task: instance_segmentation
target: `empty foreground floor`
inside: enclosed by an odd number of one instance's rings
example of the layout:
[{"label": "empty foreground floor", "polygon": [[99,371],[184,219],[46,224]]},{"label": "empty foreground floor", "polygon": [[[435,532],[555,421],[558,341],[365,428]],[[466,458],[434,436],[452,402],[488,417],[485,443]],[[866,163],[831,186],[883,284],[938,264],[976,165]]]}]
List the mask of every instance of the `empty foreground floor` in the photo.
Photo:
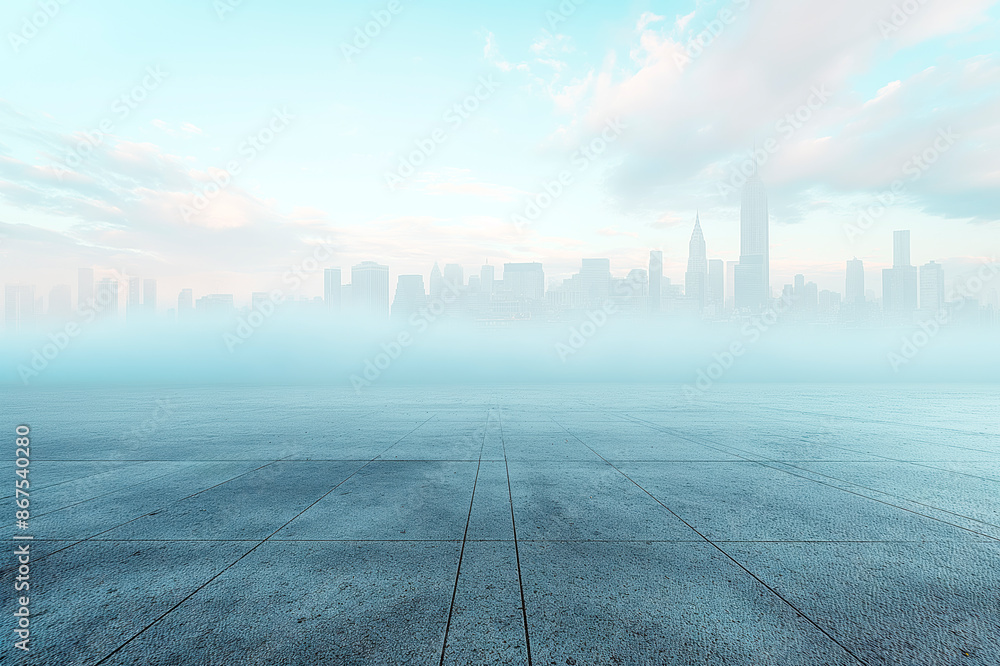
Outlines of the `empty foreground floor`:
[{"label": "empty foreground floor", "polygon": [[[75,664],[883,664],[1000,664],[1000,427],[996,389],[973,387],[722,386],[693,403],[675,388],[640,386],[371,389],[363,395],[332,389],[189,389],[4,391],[3,426],[12,438],[17,422],[32,426],[32,652],[21,656],[7,641],[0,662],[63,665]],[[13,637],[13,555],[3,559],[5,633]],[[3,494],[13,506],[13,465]]]}]

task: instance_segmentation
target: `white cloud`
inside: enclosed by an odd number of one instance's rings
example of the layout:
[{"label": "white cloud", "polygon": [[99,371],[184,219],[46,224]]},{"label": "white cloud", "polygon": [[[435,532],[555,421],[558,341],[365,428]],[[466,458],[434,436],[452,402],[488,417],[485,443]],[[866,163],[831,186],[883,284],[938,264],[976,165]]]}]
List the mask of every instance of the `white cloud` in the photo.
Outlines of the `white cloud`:
[{"label": "white cloud", "polygon": [[649,25],[665,20],[666,17],[657,15],[652,12],[647,11],[641,15],[636,25],[636,30],[640,31],[645,29]]},{"label": "white cloud", "polygon": [[898,91],[901,86],[901,80],[895,80],[878,90],[875,97],[867,101],[863,104],[863,108],[867,108],[876,104],[883,100],[887,97]]},{"label": "white cloud", "polygon": [[[709,197],[717,198],[718,184],[695,178],[709,171],[726,176],[739,162],[732,157],[771,136],[779,140],[780,150],[763,169],[767,182],[791,201],[818,184],[846,192],[879,188],[897,178],[904,162],[917,151],[923,150],[940,126],[962,125],[968,141],[947,156],[948,167],[929,171],[912,196],[928,205],[947,181],[978,204],[978,215],[997,220],[996,195],[981,190],[969,191],[968,184],[997,169],[985,167],[973,174],[971,165],[977,163],[973,145],[1000,147],[994,138],[1000,114],[991,118],[984,112],[996,106],[1000,89],[995,83],[997,57],[986,55],[962,63],[943,57],[923,71],[905,78],[887,78],[871,99],[855,90],[858,80],[892,66],[876,22],[893,11],[894,0],[854,0],[833,4],[802,3],[795,0],[759,0],[741,12],[734,10],[734,20],[679,68],[677,58],[687,46],[671,33],[638,26],[629,61],[620,65],[608,58],[603,66],[554,96],[558,109],[573,113],[565,127],[593,127],[606,118],[620,116],[631,125],[622,163],[609,182],[622,207],[661,207],[669,197],[684,196],[691,202]],[[932,12],[926,5],[927,16],[945,15],[932,33],[935,37],[964,29],[982,20],[983,1],[972,0]],[[816,86],[825,86],[833,94],[788,136],[779,131],[777,123],[807,103]]]}]

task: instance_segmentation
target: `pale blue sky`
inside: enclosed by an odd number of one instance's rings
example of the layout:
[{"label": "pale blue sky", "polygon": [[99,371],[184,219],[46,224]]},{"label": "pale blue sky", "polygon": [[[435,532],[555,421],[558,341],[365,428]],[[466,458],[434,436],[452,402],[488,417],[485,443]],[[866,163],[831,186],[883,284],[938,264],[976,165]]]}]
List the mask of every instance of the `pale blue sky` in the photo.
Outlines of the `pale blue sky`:
[{"label": "pale blue sky", "polygon": [[[582,2],[566,20],[551,22],[560,2],[471,3],[398,0],[402,9],[349,64],[341,49],[388,2],[342,3],[245,1],[220,19],[213,0],[138,3],[121,0],[71,0],[31,37],[14,41],[42,5],[32,1],[8,0],[0,11],[0,270],[3,281],[36,283],[43,294],[55,283],[74,283],[76,266],[95,266],[161,280],[161,302],[171,302],[180,288],[248,295],[281,284],[280,275],[309,255],[309,243],[332,236],[343,268],[367,259],[389,264],[393,273],[428,273],[433,261],[464,264],[468,275],[484,261],[543,261],[550,279],[569,276],[584,256],[609,256],[616,275],[646,264],[649,249],[664,249],[667,275],[680,283],[695,210],[699,210],[711,258],[738,259],[738,198],[719,193],[754,142],[775,138],[778,150],[760,166],[771,200],[774,289],[801,271],[825,288],[843,291],[843,262],[858,255],[869,268],[869,288],[879,289],[877,269],[890,263],[892,229],[912,229],[914,263],[938,260],[953,275],[1000,249],[1000,65],[996,1],[924,2],[892,32],[883,29],[899,0],[671,2]],[[295,117],[203,212],[186,221],[180,210],[229,161],[241,158],[240,143],[267,126],[276,108]],[[387,189],[385,174],[438,128],[448,137],[400,190]],[[564,169],[574,181],[539,218],[519,230],[511,218]],[[907,184],[882,217],[853,241],[844,230],[898,178]],[[109,118],[113,129],[100,148],[58,179],[69,147]],[[583,171],[571,156],[615,117],[627,128]],[[444,120],[449,107],[476,91],[483,76],[500,84],[459,127]],[[959,136],[916,181],[906,172],[909,157],[932,147],[940,130]],[[150,66],[168,74],[124,119],[114,101],[142,82]],[[775,124],[808,100],[817,86],[830,94],[792,134]],[[721,32],[686,64],[677,57],[720,11],[727,11]],[[319,295],[322,280],[316,275],[303,294]]]}]

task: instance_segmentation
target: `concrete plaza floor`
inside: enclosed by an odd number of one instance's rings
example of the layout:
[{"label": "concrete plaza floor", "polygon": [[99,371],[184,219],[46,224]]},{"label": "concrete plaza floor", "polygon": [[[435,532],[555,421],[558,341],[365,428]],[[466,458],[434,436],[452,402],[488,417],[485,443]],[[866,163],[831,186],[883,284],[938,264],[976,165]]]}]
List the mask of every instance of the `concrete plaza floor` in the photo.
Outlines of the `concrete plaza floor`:
[{"label": "concrete plaza floor", "polygon": [[[22,656],[9,643],[0,661],[63,666],[74,664],[878,664],[1000,664],[1000,391],[993,387],[719,386],[692,403],[675,386],[589,386],[373,388],[364,393],[320,388],[269,389],[3,390],[3,428],[31,425],[32,652]],[[14,556],[4,558],[3,608],[12,631]],[[0,494],[13,506],[13,481]]]}]

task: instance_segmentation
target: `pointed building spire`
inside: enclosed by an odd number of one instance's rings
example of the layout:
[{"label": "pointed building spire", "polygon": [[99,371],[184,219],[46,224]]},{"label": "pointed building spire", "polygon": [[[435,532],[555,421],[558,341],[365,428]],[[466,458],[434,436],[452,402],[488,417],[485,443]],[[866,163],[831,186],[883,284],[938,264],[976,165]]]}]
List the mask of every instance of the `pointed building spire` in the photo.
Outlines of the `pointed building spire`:
[{"label": "pointed building spire", "polygon": [[704,307],[707,283],[708,265],[706,243],[700,223],[700,211],[696,211],[696,219],[689,245],[688,266],[685,275],[685,295],[698,303],[699,307]]}]

